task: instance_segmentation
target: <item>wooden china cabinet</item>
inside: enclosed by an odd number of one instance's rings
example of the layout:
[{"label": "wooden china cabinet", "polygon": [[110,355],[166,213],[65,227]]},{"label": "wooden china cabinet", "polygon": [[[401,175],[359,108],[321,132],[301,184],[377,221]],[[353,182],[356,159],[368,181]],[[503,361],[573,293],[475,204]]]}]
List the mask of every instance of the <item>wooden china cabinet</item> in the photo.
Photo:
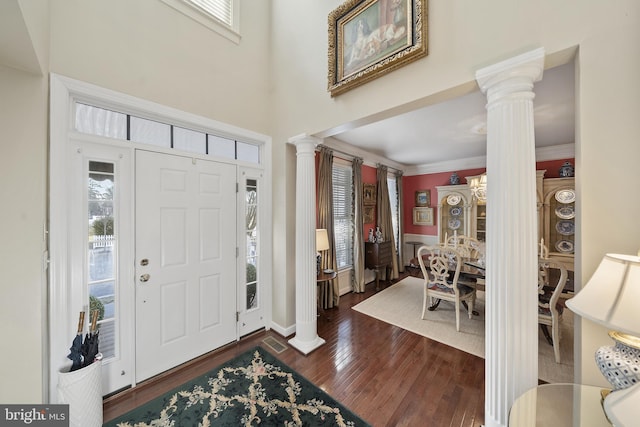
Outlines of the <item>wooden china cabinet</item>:
[{"label": "wooden china cabinet", "polygon": [[569,280],[567,286],[571,292],[573,288],[574,255],[575,235],[575,213],[576,197],[574,176],[564,178],[549,178],[543,180],[539,203],[540,210],[539,215],[541,219],[539,229],[539,236],[544,242],[549,251],[549,256],[556,259],[565,266],[569,273]]},{"label": "wooden china cabinet", "polygon": [[[575,177],[553,178],[543,178],[547,170],[537,170],[536,175],[536,181],[538,216],[538,241],[542,240],[549,251],[549,256],[554,258],[564,265],[570,273],[569,288],[572,289],[574,262],[575,228]],[[437,186],[438,202],[438,241],[442,243],[446,236],[451,236],[455,233],[474,237],[481,241],[486,241],[486,204],[473,197],[468,184]],[[475,177],[466,177],[467,182]]]},{"label": "wooden china cabinet", "polygon": [[[484,201],[479,201],[473,196],[468,184],[459,184],[455,185],[437,186],[436,189],[438,196],[438,241],[442,244],[445,240],[445,236],[449,237],[455,234],[469,236],[473,237],[484,242],[486,238],[486,205]],[[467,177],[467,180],[472,177]]]}]

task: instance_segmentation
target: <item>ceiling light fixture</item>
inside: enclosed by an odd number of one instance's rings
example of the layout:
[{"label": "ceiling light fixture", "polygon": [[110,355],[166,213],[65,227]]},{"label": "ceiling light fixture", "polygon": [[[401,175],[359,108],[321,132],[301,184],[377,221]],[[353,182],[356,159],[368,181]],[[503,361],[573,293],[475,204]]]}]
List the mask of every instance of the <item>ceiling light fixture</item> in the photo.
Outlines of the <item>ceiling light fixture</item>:
[{"label": "ceiling light fixture", "polygon": [[487,175],[484,172],[483,174],[471,177],[468,178],[468,182],[469,188],[472,194],[477,200],[482,202],[486,202]]}]

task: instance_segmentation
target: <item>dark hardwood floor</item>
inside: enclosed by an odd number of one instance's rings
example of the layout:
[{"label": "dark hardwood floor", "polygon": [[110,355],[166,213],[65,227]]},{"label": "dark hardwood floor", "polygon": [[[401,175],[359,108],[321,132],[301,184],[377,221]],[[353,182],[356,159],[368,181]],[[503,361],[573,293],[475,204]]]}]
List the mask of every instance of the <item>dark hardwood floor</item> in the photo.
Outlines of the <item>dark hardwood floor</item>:
[{"label": "dark hardwood floor", "polygon": [[[326,340],[325,344],[306,356],[291,347],[285,338],[272,331],[260,331],[143,383],[104,400],[104,422],[108,421],[214,368],[229,359],[257,345],[261,345],[272,354],[332,396],[374,426],[452,426],[480,427],[484,421],[484,360],[357,312],[352,307],[375,293],[375,283],[370,283],[363,294],[347,294],[341,297],[339,307],[327,310],[318,318],[318,335]],[[289,348],[279,354],[263,344],[262,340],[271,335]],[[381,290],[391,285],[381,282]]]}]

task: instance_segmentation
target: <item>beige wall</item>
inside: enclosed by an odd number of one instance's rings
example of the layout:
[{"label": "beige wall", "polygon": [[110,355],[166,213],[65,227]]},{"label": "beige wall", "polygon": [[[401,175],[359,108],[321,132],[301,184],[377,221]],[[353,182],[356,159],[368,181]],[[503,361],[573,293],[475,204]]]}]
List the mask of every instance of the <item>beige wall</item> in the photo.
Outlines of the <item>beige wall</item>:
[{"label": "beige wall", "polygon": [[[295,322],[294,292],[295,150],[285,141],[301,133],[331,134],[331,129],[382,112],[406,109],[408,104],[423,105],[474,87],[475,70],[540,46],[550,54],[578,48],[578,128],[576,160],[579,200],[577,263],[584,279],[589,277],[604,252],[636,253],[640,235],[635,217],[640,207],[631,187],[639,178],[640,93],[640,56],[636,45],[640,37],[640,4],[635,0],[603,2],[541,0],[537,2],[494,0],[490,2],[434,0],[429,1],[429,56],[333,99],[326,92],[327,15],[341,1],[289,0],[241,0],[243,42],[238,47],[177,13],[158,0],[68,0],[50,2],[50,44],[34,41],[46,70],[273,136],[274,226],[274,321],[286,328]],[[2,171],[0,225],[5,244],[0,258],[2,299],[0,310],[0,339],[12,348],[3,352],[0,376],[9,387],[0,387],[0,403],[39,402],[42,398],[42,367],[45,363],[46,333],[42,324],[46,311],[42,263],[42,229],[46,217],[47,79],[4,68],[0,70],[0,166]],[[596,346],[609,342],[603,329],[587,324],[580,349],[584,350],[583,383],[603,383],[591,359]],[[40,22],[42,15],[29,10],[26,17]]]},{"label": "beige wall", "polygon": [[2,241],[0,248],[0,340],[2,344],[0,371],[3,384],[0,388],[0,403],[40,402],[42,394],[43,366],[46,362],[43,353],[46,344],[45,307],[46,274],[43,270],[44,232],[46,214],[47,128],[47,87],[43,78],[0,66],[0,157],[0,204],[0,234]]},{"label": "beige wall", "polygon": [[[427,57],[333,99],[326,91],[327,14],[342,1],[321,2],[307,1],[273,1],[274,64],[287,64],[274,73],[275,130],[274,144],[282,144],[289,137],[302,133],[331,135],[334,128],[363,120],[379,112],[401,111],[409,105],[428,104],[475,86],[475,70],[539,47],[545,48],[548,56],[547,67],[568,61],[568,55],[577,51],[576,64],[579,74],[576,166],[578,175],[579,206],[578,229],[581,237],[577,249],[578,278],[588,279],[605,252],[635,253],[640,245],[640,228],[634,223],[640,201],[630,195],[632,185],[640,179],[640,169],[635,164],[640,156],[640,120],[636,119],[640,111],[640,56],[637,46],[640,35],[640,3],[634,0],[607,2],[542,0],[537,2],[503,0],[453,2],[446,0],[429,0],[429,53]],[[606,385],[593,363],[593,353],[598,346],[611,343],[603,329],[592,324],[584,324],[584,339],[578,339],[578,351],[583,353],[582,369],[577,377],[586,383]],[[287,217],[276,212],[276,226]],[[286,244],[293,245],[293,237],[289,235]],[[625,208],[616,208],[623,199]]]},{"label": "beige wall", "polygon": [[269,9],[268,2],[254,0],[241,2],[242,40],[238,46],[158,0],[131,1],[127,0],[66,0],[51,2],[51,72],[94,84],[178,109],[263,133],[270,133],[269,110],[267,106],[269,48],[268,25]]}]

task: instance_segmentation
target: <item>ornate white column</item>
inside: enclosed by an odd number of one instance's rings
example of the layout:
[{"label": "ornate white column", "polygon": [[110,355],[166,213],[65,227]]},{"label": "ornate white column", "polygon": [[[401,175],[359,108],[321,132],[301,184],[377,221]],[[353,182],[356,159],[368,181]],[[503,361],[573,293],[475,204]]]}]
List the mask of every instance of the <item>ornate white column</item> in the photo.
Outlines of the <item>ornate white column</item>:
[{"label": "ornate white column", "polygon": [[296,336],[288,341],[292,346],[306,355],[326,342],[317,335],[317,299],[315,234],[316,218],[315,153],[315,147],[320,142],[317,138],[299,134],[288,141],[296,146],[297,157],[296,164],[296,236],[295,240],[296,248],[296,297]]},{"label": "ornate white column", "polygon": [[538,384],[537,281],[537,229],[535,143],[533,109],[533,84],[542,78],[545,50],[541,48],[476,71],[476,80],[487,98],[487,222],[485,360],[485,427],[507,426],[509,409],[517,397]]}]

